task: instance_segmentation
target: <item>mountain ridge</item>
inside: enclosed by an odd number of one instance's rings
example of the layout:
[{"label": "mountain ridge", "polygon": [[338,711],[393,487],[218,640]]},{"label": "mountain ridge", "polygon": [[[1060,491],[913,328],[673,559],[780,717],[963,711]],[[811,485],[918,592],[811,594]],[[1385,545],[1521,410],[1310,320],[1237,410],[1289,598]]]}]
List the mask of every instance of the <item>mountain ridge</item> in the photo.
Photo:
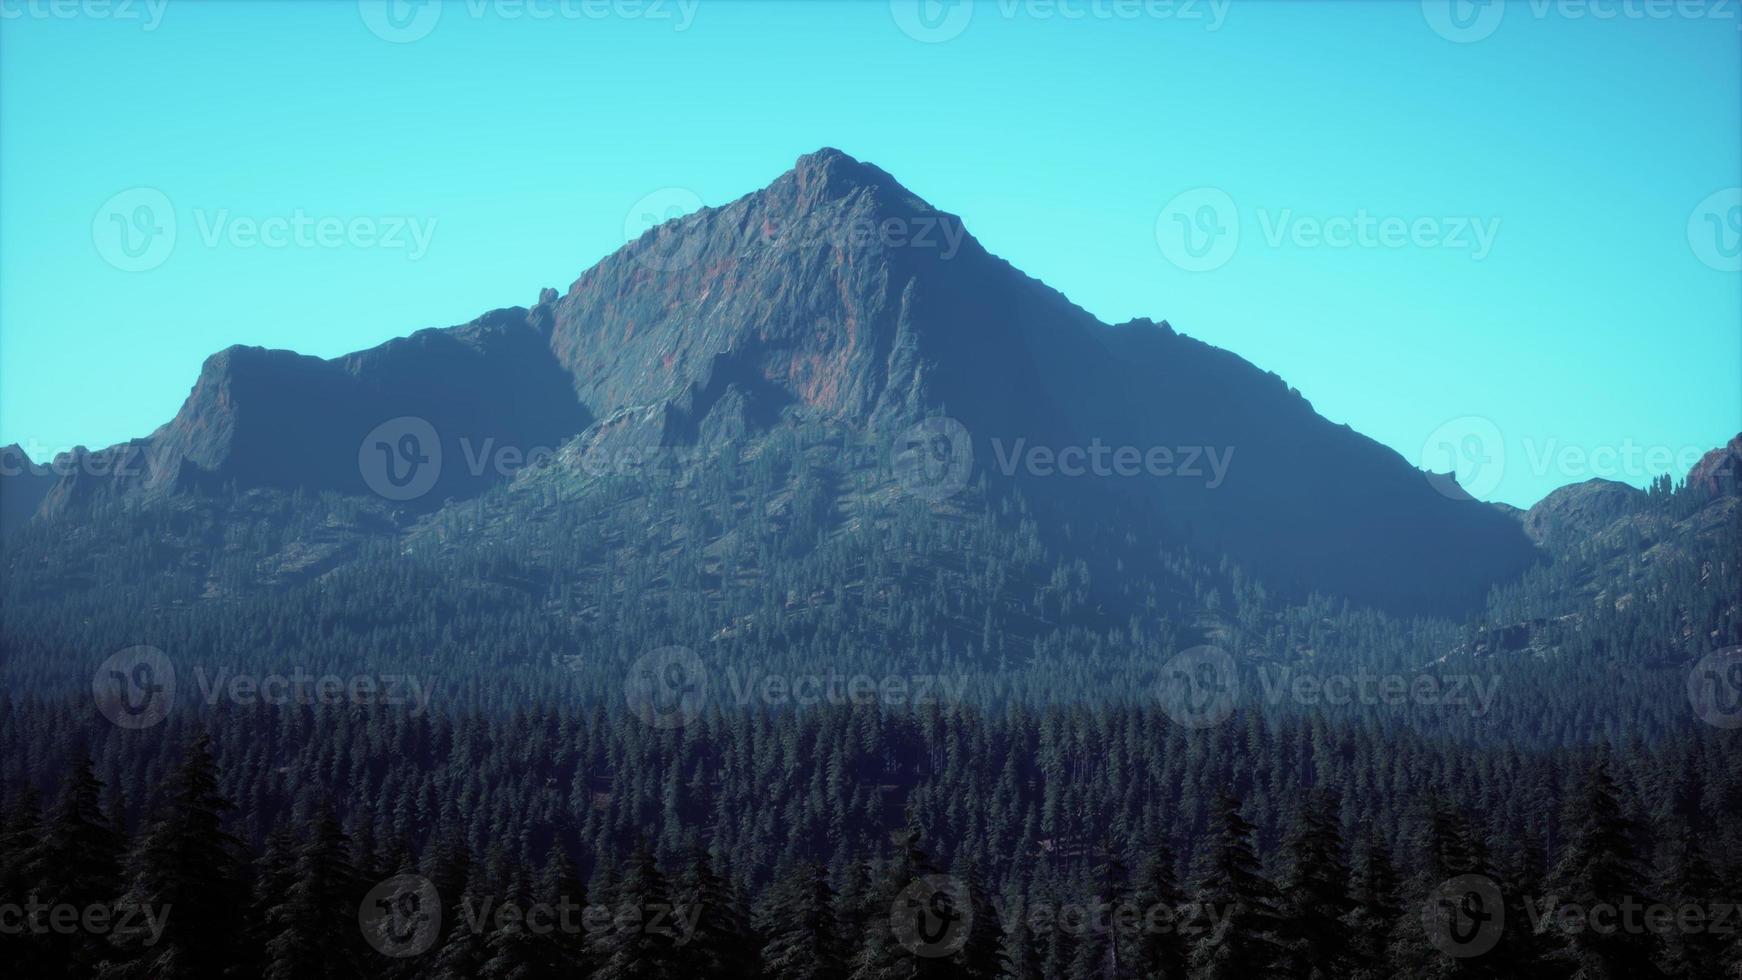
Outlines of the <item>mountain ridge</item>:
[{"label": "mountain ridge", "polygon": [[[1114,506],[1130,508],[1137,532],[1209,547],[1247,563],[1283,588],[1325,591],[1400,609],[1465,607],[1539,557],[1515,521],[1481,503],[1442,492],[1398,454],[1349,428],[1321,418],[1300,393],[1243,358],[1142,317],[1111,326],[984,248],[951,213],[935,208],[876,166],[828,147],[808,155],[760,191],[659,224],[581,273],[563,293],[546,288],[533,306],[499,309],[456,327],[425,330],[334,359],[235,346],[209,358],[180,412],[149,436],[69,460],[39,510],[50,518],[105,499],[252,488],[369,493],[365,442],[400,419],[416,419],[438,438],[444,462],[472,458],[481,444],[545,450],[582,438],[609,448],[662,447],[758,436],[800,419],[820,419],[868,433],[901,433],[942,412],[958,423],[974,445],[977,476],[1048,501],[1065,524]],[[1037,462],[1100,445],[1174,460],[1226,453],[1225,483],[1174,463],[1155,479],[1061,478]],[[448,464],[432,487],[397,504],[426,513],[502,481],[504,472]],[[1007,466],[1012,446],[1032,453]]]}]

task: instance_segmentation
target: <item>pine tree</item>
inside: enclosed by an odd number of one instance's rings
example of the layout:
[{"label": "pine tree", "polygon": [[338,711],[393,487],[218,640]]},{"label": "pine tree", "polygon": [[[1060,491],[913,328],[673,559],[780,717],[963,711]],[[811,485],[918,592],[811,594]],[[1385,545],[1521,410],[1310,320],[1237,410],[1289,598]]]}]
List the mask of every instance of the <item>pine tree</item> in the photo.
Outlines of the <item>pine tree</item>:
[{"label": "pine tree", "polygon": [[[123,841],[101,809],[102,785],[93,774],[89,757],[81,752],[76,758],[42,827],[42,837],[28,854],[24,874],[38,900],[49,906],[63,906],[79,910],[81,917],[90,909],[109,909],[120,892],[120,858]],[[104,951],[87,934],[67,935],[50,930],[40,936],[48,961],[57,964],[62,975],[83,978],[91,975]]]},{"label": "pine tree", "polygon": [[[1569,806],[1567,823],[1572,827],[1565,850],[1549,876],[1559,909],[1576,904],[1589,915],[1606,908],[1609,915],[1618,916],[1624,905],[1648,906],[1652,901],[1645,896],[1646,881],[1636,847],[1637,824],[1624,813],[1605,759],[1599,759],[1587,773],[1583,787]],[[1598,929],[1588,928],[1564,930],[1571,980],[1631,980],[1658,975],[1656,941],[1649,931],[1622,928]]]},{"label": "pine tree", "polygon": [[485,942],[485,962],[480,966],[477,976],[482,980],[537,980],[544,968],[548,948],[532,930],[527,916],[531,910],[532,886],[516,874],[505,892],[502,903],[497,906],[492,928]]},{"label": "pine tree", "polygon": [[1353,942],[1345,920],[1351,909],[1349,899],[1350,881],[1334,807],[1330,800],[1320,796],[1301,809],[1285,847],[1286,874],[1280,889],[1284,922],[1280,937],[1285,947],[1282,974],[1294,980],[1330,980],[1347,976],[1351,968],[1347,955]]},{"label": "pine tree", "polygon": [[351,863],[349,841],[330,810],[323,806],[316,816],[304,842],[297,849],[285,889],[266,913],[266,930],[270,935],[265,947],[265,980],[315,980],[325,977],[354,975],[362,970],[363,953],[357,928],[357,902],[364,891]]},{"label": "pine tree", "polygon": [[1213,833],[1198,872],[1190,949],[1190,976],[1195,980],[1253,980],[1273,976],[1278,953],[1277,942],[1279,923],[1275,907],[1275,889],[1262,873],[1252,847],[1253,827],[1241,814],[1241,802],[1231,795],[1223,795],[1217,804]]},{"label": "pine tree", "polygon": [[776,880],[757,916],[757,929],[766,938],[760,953],[760,975],[776,980],[843,980],[847,974],[842,939],[838,933],[834,907],[835,896],[829,887],[825,870],[817,864],[797,864]]},{"label": "pine tree", "polygon": [[687,930],[693,929],[679,949],[679,959],[684,970],[704,976],[741,976],[753,972],[757,959],[758,942],[741,911],[741,903],[730,887],[715,871],[708,852],[699,846],[693,850],[690,863],[674,890],[677,908],[674,914],[678,922]]},{"label": "pine tree", "polygon": [[1165,840],[1157,840],[1150,848],[1135,888],[1135,895],[1143,928],[1137,947],[1138,975],[1153,980],[1184,980],[1187,968],[1187,947],[1180,930],[1184,923],[1182,916],[1185,896],[1178,883],[1175,872],[1176,857]]},{"label": "pine tree", "polygon": [[[189,747],[186,758],[167,788],[167,809],[127,859],[127,889],[117,904],[118,915],[134,916],[133,928],[112,931],[110,961],[99,970],[99,976],[145,980],[201,980],[241,975],[246,960],[239,945],[247,933],[244,916],[250,894],[242,845],[221,828],[221,817],[232,805],[217,792],[217,772],[209,736],[201,733]],[[152,932],[152,916],[159,930]]]},{"label": "pine tree", "polygon": [[543,976],[552,978],[585,975],[589,972],[585,939],[585,913],[588,903],[586,891],[571,860],[559,840],[553,843],[535,886],[534,897],[552,917],[551,930],[544,936]]},{"label": "pine tree", "polygon": [[1009,965],[1005,950],[1005,939],[996,909],[986,888],[977,862],[966,858],[957,869],[957,877],[962,883],[971,914],[967,937],[960,951],[952,959],[959,970],[958,975],[973,980],[993,980],[1004,975]]},{"label": "pine tree", "polygon": [[[964,923],[966,896],[953,887],[946,889],[950,894],[939,895],[931,885],[954,885],[938,879],[938,869],[919,844],[920,832],[912,827],[906,833],[901,851],[885,870],[872,890],[871,914],[850,964],[850,980],[919,980],[954,976],[953,947],[966,938],[962,931],[972,923]],[[904,923],[904,930],[897,934],[896,921]],[[913,902],[920,902],[924,908],[910,907]]]},{"label": "pine tree", "polygon": [[490,906],[488,892],[482,882],[482,872],[473,867],[464,885],[455,892],[457,896],[444,920],[446,933],[443,943],[434,953],[434,961],[428,968],[430,980],[475,980],[488,957],[486,911]]},{"label": "pine tree", "polygon": [[1374,980],[1392,975],[1389,965],[1389,937],[1402,912],[1399,902],[1399,877],[1392,859],[1390,845],[1378,834],[1370,832],[1363,850],[1361,863],[1351,889],[1350,908],[1347,919],[1350,942],[1348,953],[1351,980]]},{"label": "pine tree", "polygon": [[[1707,859],[1699,836],[1687,822],[1677,819],[1675,834],[1667,849],[1667,866],[1660,885],[1659,896],[1674,910],[1698,908],[1709,914],[1716,904],[1735,900],[1723,897],[1724,888]],[[1676,928],[1665,937],[1665,974],[1671,977],[1683,978],[1716,977],[1724,975],[1726,936],[1705,929],[1686,931]]]},{"label": "pine tree", "polygon": [[[21,904],[29,898],[35,887],[30,865],[43,833],[39,793],[32,787],[20,794],[7,808],[0,830],[0,901]],[[8,937],[8,958],[14,970],[24,975],[48,976],[53,969],[54,952],[39,922],[20,922],[21,935]]]},{"label": "pine tree", "polygon": [[690,980],[682,971],[678,954],[679,933],[672,916],[674,907],[665,876],[660,871],[646,842],[642,841],[634,849],[614,890],[610,903],[614,915],[610,927],[595,936],[589,954],[595,963],[594,980]]}]

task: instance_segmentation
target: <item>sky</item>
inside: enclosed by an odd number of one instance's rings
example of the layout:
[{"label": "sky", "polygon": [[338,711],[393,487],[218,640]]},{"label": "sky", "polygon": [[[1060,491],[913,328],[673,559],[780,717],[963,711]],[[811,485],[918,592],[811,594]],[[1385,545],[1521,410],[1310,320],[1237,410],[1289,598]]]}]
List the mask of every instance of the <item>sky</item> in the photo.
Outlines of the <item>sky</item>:
[{"label": "sky", "polygon": [[38,455],[145,435],[174,415],[207,355],[236,343],[333,356],[538,298],[638,234],[649,201],[723,204],[770,182],[802,154],[828,145],[877,164],[936,206],[957,214],[985,246],[1110,323],[1148,315],[1278,373],[1321,411],[1435,470],[1453,469],[1476,496],[1526,506],[1558,486],[1598,476],[1641,485],[1742,432],[1742,27],[1735,2],[1244,2],[1109,0],[749,2],[745,0],[470,0],[453,3],[247,0],[0,0],[0,439]]}]

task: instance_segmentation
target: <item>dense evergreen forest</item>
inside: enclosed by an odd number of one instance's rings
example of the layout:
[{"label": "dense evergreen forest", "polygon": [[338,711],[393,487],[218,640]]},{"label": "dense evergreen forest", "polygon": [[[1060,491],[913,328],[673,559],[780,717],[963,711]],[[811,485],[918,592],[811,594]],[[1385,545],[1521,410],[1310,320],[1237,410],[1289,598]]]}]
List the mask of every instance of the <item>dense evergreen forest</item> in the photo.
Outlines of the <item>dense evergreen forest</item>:
[{"label": "dense evergreen forest", "polygon": [[[376,501],[261,491],[102,505],[78,520],[26,524],[2,552],[0,941],[23,976],[205,977],[1191,977],[1742,977],[1734,904],[1742,876],[1742,742],[1689,699],[1701,663],[1737,689],[1722,651],[1742,644],[1735,499],[1658,484],[1613,525],[1552,541],[1543,563],[1465,619],[1399,617],[1255,577],[1178,536],[1159,542],[1067,522],[1047,502],[982,484],[945,505],[887,493],[873,474],[814,464],[830,434],[800,430],[682,473],[577,476],[558,466],[428,514],[391,513]],[[163,700],[149,720],[121,721],[105,683]]]},{"label": "dense evergreen forest", "polygon": [[[629,717],[536,707],[505,717],[414,718],[380,707],[231,710],[149,732],[92,731],[76,708],[7,704],[0,726],[10,787],[61,774],[45,806],[33,788],[16,794],[6,811],[0,883],[45,924],[59,907],[115,907],[114,930],[15,929],[6,944],[30,976],[805,977],[1718,977],[1742,963],[1734,909],[1742,767],[1732,732],[1707,732],[1615,753],[1606,746],[1541,754],[1459,748],[1314,720],[1271,723],[1250,712],[1218,727],[1188,732],[1154,710],[956,708],[896,714],[873,707],[705,716],[663,732]],[[384,888],[423,894],[415,910],[441,909],[440,922],[367,935],[357,927],[360,904]],[[1490,891],[1502,928],[1440,929],[1433,915],[1447,882]],[[1624,927],[1604,933],[1583,923],[1604,908]],[[905,901],[916,902],[922,924],[903,930]]]}]

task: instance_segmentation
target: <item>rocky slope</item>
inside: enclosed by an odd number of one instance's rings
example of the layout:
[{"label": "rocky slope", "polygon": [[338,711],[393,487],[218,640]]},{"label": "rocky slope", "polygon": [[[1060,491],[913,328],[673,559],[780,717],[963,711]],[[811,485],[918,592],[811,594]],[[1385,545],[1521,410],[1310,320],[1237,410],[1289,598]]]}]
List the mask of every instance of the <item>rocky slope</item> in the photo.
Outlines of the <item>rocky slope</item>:
[{"label": "rocky slope", "polygon": [[[1402,610],[1466,608],[1538,556],[1517,523],[1486,505],[1442,492],[1398,454],[1317,414],[1299,392],[1240,358],[1145,319],[1110,327],[982,248],[954,216],[930,206],[878,168],[829,149],[808,155],[762,191],[661,225],[585,272],[562,295],[547,289],[534,307],[499,310],[458,328],[430,330],[334,361],[239,346],[213,355],[177,417],[149,437],[96,452],[76,451],[40,511],[75,518],[81,507],[114,498],[268,488],[383,494],[378,468],[429,455],[427,445],[403,442],[407,417],[439,443],[439,479],[393,503],[426,512],[512,475],[492,454],[506,447],[519,457],[572,440],[670,447],[755,437],[801,421],[821,420],[882,440],[940,412],[958,420],[973,444],[974,477],[1045,503],[1059,534],[1068,524],[1120,524],[1131,533],[1227,553],[1282,589],[1323,591]],[[1070,459],[1100,459],[1099,472],[1068,473]]]}]

